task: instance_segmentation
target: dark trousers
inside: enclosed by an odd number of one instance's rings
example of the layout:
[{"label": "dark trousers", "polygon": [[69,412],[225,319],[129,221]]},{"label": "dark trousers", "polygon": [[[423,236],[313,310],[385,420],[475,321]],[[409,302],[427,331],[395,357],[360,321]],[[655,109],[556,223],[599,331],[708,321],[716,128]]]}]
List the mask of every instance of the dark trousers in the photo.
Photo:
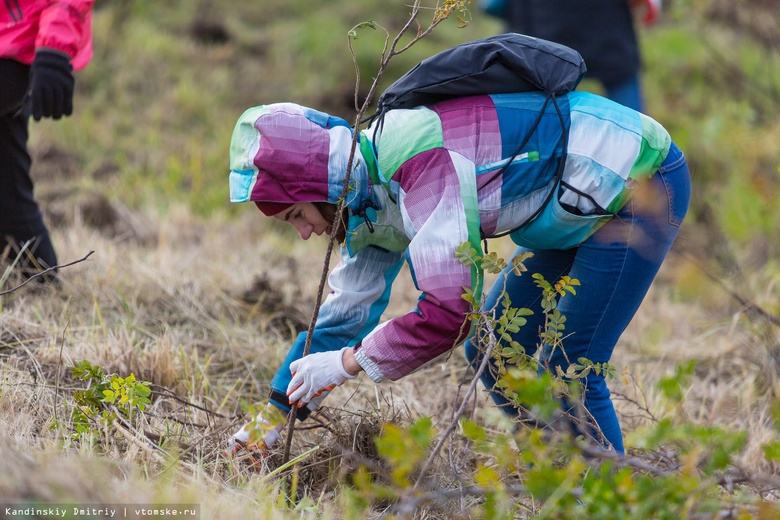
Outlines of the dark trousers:
[{"label": "dark trousers", "polygon": [[11,262],[26,243],[29,253],[21,256],[20,271],[27,276],[40,269],[57,265],[57,257],[38,205],[34,197],[33,181],[30,176],[31,158],[27,149],[29,111],[28,107],[23,107],[29,81],[29,66],[7,59],[0,59],[0,260],[5,254]]}]

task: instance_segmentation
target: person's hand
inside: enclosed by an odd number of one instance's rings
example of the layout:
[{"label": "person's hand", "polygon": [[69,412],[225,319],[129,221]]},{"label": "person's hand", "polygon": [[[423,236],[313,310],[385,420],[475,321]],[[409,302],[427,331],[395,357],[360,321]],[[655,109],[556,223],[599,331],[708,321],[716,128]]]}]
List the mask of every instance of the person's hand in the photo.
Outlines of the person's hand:
[{"label": "person's hand", "polygon": [[38,50],[31,66],[30,75],[30,96],[32,116],[37,122],[43,117],[50,117],[57,119],[72,114],[73,106],[73,94],[75,81],[72,72],[72,66],[68,57],[56,51]]},{"label": "person's hand", "polygon": [[356,375],[351,374],[345,369],[343,361],[344,351],[351,347],[345,347],[339,351],[333,351],[311,354],[291,363],[290,367],[293,377],[287,388],[287,395],[290,403],[298,402],[299,408],[324,392],[330,390],[342,384],[349,379],[353,379]]}]

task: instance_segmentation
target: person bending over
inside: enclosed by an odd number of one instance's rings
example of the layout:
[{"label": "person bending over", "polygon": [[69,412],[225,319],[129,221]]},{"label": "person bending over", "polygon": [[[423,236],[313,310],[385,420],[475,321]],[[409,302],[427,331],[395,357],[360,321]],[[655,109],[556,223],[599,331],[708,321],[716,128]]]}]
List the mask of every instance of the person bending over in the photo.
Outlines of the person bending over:
[{"label": "person bending over", "polygon": [[[307,332],[300,333],[271,383],[269,406],[288,414],[294,405],[301,420],[318,406],[329,390],[364,371],[373,382],[399,379],[464,342],[466,358],[478,363],[481,351],[468,339],[470,304],[462,298],[464,287],[479,291],[480,272],[455,258],[455,249],[466,240],[477,249],[484,240],[508,234],[517,246],[516,255],[531,251],[535,255],[524,263],[529,271],[553,282],[566,274],[581,281],[575,297],[561,299],[558,310],[567,318],[564,351],[542,347],[543,365],[553,368],[584,357],[596,363],[609,362],[618,340],[639,307],[681,227],[690,199],[690,175],[683,155],[662,125],[645,115],[594,94],[575,92],[557,98],[560,115],[541,92],[464,97],[427,106],[389,111],[382,122],[359,132],[359,144],[350,177],[344,230],[331,227],[345,178],[353,131],[346,120],[288,102],[248,108],[237,121],[230,146],[230,201],[254,203],[264,215],[292,224],[302,239],[336,233],[341,246],[341,261],[329,275],[330,292],[320,310],[313,333],[310,355],[302,357]],[[624,454],[622,435],[604,375],[591,372],[584,379],[584,404],[612,450]],[[507,268],[489,291],[485,308],[501,307],[504,288],[513,307],[537,308],[541,295],[531,276],[515,276]],[[407,314],[379,323],[402,263],[407,262],[416,286],[421,292],[417,307]],[[277,441],[282,424],[251,444],[248,423],[228,440],[231,454],[249,443],[262,450]],[[512,336],[533,356],[544,316],[541,312],[528,317],[528,323]],[[507,404],[490,369],[481,378],[497,404]],[[516,149],[532,128],[531,136],[521,150]],[[501,406],[508,413],[518,413],[515,407]]]}]

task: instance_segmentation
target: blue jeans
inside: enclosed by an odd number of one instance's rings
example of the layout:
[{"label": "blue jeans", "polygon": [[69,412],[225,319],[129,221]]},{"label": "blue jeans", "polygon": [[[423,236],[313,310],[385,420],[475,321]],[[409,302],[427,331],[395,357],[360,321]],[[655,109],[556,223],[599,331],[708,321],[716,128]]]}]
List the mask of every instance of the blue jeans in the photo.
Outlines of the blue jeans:
[{"label": "blue jeans", "polygon": [[[609,362],[617,342],[639,307],[676,237],[689,205],[691,189],[689,171],[682,152],[673,144],[669,155],[656,174],[642,188],[642,196],[635,197],[611,220],[578,247],[566,250],[533,250],[534,256],[525,262],[529,272],[521,276],[512,275],[508,269],[500,275],[489,292],[485,308],[490,309],[497,305],[497,316],[501,310],[500,297],[506,280],[506,288],[513,307],[532,309],[534,313],[514,337],[532,356],[539,341],[539,332],[544,316],[540,306],[541,292],[530,275],[539,272],[551,284],[566,274],[581,281],[576,295],[569,294],[560,300],[558,309],[566,318],[563,345],[565,356],[573,362],[582,356],[596,363]],[[603,435],[616,452],[624,454],[622,434],[604,376],[591,373],[581,381],[585,385],[584,405],[595,420]],[[560,348],[551,353],[546,346],[541,365],[560,366],[565,371],[568,365]],[[480,361],[479,350],[468,340],[465,345],[465,354],[475,368]],[[510,414],[517,412],[499,392],[491,391],[495,403]],[[482,382],[489,389],[494,389],[496,380],[487,368],[482,376]],[[519,247],[516,253],[524,252],[527,248]]]},{"label": "blue jeans", "polygon": [[638,71],[635,75],[619,83],[604,86],[606,93],[606,97],[616,102],[640,112],[644,112],[644,107],[643,96],[641,86],[640,75]]}]

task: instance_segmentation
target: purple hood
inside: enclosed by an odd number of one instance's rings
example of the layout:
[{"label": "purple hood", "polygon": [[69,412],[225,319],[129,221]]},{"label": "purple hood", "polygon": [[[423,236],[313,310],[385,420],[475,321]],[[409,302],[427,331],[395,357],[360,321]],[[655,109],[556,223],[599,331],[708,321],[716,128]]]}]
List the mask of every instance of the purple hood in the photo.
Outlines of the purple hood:
[{"label": "purple hood", "polygon": [[[250,108],[241,115],[233,132],[230,148],[230,202],[254,201],[265,214],[272,215],[297,202],[324,202],[337,203],[342,192],[352,140],[352,129],[346,120],[291,103],[279,103]],[[358,150],[356,152],[347,203],[354,210],[369,191],[367,170]]]}]

